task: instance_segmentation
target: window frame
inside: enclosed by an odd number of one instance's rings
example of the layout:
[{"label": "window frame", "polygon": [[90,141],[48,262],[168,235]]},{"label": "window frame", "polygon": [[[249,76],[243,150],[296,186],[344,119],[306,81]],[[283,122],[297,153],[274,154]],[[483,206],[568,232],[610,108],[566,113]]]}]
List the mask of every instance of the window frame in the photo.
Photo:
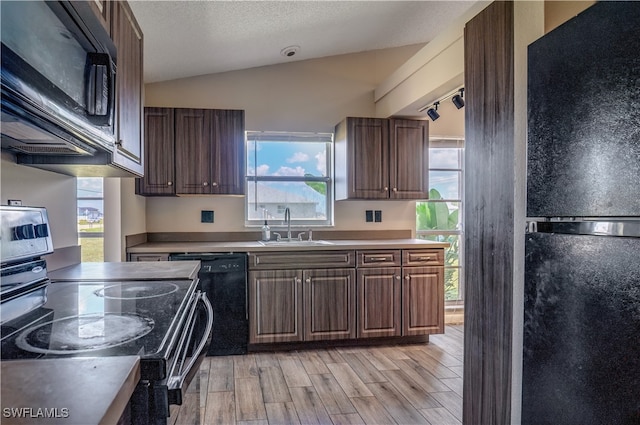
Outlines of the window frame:
[{"label": "window frame", "polygon": [[429,167],[427,172],[436,171],[458,172],[458,199],[451,199],[445,198],[437,200],[426,200],[417,202],[452,203],[456,202],[459,206],[458,209],[460,228],[455,230],[420,230],[416,228],[416,237],[427,236],[441,235],[445,237],[450,236],[458,236],[458,266],[447,266],[445,263],[445,271],[454,269],[458,269],[458,296],[456,300],[446,300],[444,305],[452,307],[464,305],[465,291],[464,272],[465,268],[464,229],[464,179],[465,171],[464,167],[465,161],[465,142],[464,138],[449,138],[435,137],[430,139],[429,144],[429,149],[455,148],[460,149],[459,166],[458,168]]},{"label": "window frame", "polygon": [[[78,184],[81,179],[96,179],[96,177],[77,177],[76,180],[76,211],[78,211],[80,207],[78,206],[80,202],[84,200],[93,201],[102,201],[102,220],[103,232],[82,232],[79,228],[79,224],[76,216],[77,233],[78,243],[81,247],[81,253],[82,251],[82,239],[102,239],[101,259],[104,259],[104,241],[105,235],[104,228],[105,200],[104,189],[105,191],[104,178],[102,177],[97,177],[97,178],[102,180],[102,196],[78,196]],[[92,261],[96,261],[93,259],[89,260],[85,260],[84,254],[82,254],[81,262]]]},{"label": "window frame", "polygon": [[[333,159],[334,133],[292,132],[260,131],[245,131],[245,150],[246,154],[245,181],[245,198],[244,202],[245,218],[245,227],[261,227],[264,223],[264,218],[249,219],[249,212],[251,207],[249,194],[251,190],[250,185],[254,183],[254,204],[257,208],[264,202],[259,202],[257,198],[257,182],[290,182],[295,183],[320,182],[326,184],[326,220],[313,220],[297,219],[292,215],[291,220],[291,227],[325,228],[334,226],[334,164]],[[326,176],[269,176],[249,175],[249,155],[256,150],[249,150],[249,143],[270,142],[277,142],[306,143],[312,142],[325,144]],[[284,216],[280,219],[269,218],[269,226],[284,226]],[[278,210],[287,206],[285,203],[278,203]],[[280,215],[279,211],[275,211],[276,214]]]}]

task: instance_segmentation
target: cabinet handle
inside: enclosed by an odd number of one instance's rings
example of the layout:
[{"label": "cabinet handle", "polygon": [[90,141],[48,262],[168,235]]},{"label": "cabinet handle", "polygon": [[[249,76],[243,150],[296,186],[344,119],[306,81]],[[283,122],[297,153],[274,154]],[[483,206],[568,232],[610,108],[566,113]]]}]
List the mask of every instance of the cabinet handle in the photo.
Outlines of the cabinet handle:
[{"label": "cabinet handle", "polygon": [[383,192],[386,192],[390,189],[388,187],[384,187]]},{"label": "cabinet handle", "polygon": [[405,280],[410,280],[410,275],[406,275],[405,278]]},{"label": "cabinet handle", "polygon": [[204,183],[203,181],[203,186],[205,186],[205,187],[209,185],[209,183],[205,181]]},{"label": "cabinet handle", "polygon": [[427,257],[419,257],[415,260],[418,261],[428,261],[433,259],[433,257],[429,256],[425,256]]},{"label": "cabinet handle", "polygon": [[213,182],[212,181],[211,186],[216,187],[218,186],[218,183],[217,182]]},{"label": "cabinet handle", "polygon": [[398,190],[398,189],[394,187],[392,190],[394,191],[392,192],[397,192]]},{"label": "cabinet handle", "polygon": [[167,186],[172,186],[173,184],[172,180],[171,182],[170,180],[168,183],[167,181]]},{"label": "cabinet handle", "polygon": [[385,261],[388,259],[385,257],[368,257],[369,261],[377,261],[375,262],[381,261]]},{"label": "cabinet handle", "polygon": [[399,275],[395,275],[395,279],[397,280],[401,280],[401,277]]},{"label": "cabinet handle", "polygon": [[132,161],[138,163],[139,165],[140,161],[140,158],[135,154],[125,148],[122,140],[115,141],[115,145],[119,153]]},{"label": "cabinet handle", "polygon": [[306,283],[311,283],[311,278],[307,278],[306,281]]},{"label": "cabinet handle", "polygon": [[301,279],[297,277],[294,278],[294,283],[300,283],[301,281]]}]

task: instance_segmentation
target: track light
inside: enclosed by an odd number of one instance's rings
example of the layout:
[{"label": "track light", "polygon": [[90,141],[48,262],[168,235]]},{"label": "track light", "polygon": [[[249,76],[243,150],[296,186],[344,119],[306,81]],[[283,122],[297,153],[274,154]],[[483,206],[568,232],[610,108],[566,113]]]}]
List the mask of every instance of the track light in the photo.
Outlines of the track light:
[{"label": "track light", "polygon": [[463,98],[464,94],[464,88],[459,89],[459,94],[457,94],[452,97],[452,101],[454,105],[455,105],[457,109],[460,109],[465,106],[465,103]]},{"label": "track light", "polygon": [[437,111],[439,103],[440,102],[435,102],[433,105],[433,107],[428,109],[427,112],[427,114],[432,121],[433,121],[437,120],[440,116],[440,115]]},{"label": "track light", "polygon": [[465,106],[464,95],[464,86],[442,97],[437,99],[431,104],[427,104],[418,109],[418,112],[424,112],[425,110],[429,118],[434,121],[438,119],[441,115],[437,112],[438,108],[438,105],[443,101],[450,98],[457,109],[461,109]]}]

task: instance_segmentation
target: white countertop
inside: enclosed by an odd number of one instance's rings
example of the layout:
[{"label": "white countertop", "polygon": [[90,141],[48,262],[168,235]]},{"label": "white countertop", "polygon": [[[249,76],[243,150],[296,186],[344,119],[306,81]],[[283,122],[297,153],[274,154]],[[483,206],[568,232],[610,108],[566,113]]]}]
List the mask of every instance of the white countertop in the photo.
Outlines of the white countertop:
[{"label": "white countertop", "polygon": [[400,249],[441,248],[449,247],[448,243],[428,241],[421,239],[372,239],[370,240],[331,240],[329,244],[316,244],[302,245],[294,242],[290,245],[286,242],[266,246],[257,241],[231,242],[148,242],[128,248],[126,252],[133,253],[186,253],[209,252],[213,253],[236,252],[294,251],[304,250],[311,251],[344,250]]}]

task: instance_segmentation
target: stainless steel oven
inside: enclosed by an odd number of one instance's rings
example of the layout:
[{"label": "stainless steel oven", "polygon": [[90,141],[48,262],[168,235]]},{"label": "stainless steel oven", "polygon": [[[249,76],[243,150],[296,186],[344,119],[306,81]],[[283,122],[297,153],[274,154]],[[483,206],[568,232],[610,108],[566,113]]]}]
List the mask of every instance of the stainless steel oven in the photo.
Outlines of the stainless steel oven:
[{"label": "stainless steel oven", "polygon": [[[46,262],[40,257],[52,250],[45,210],[40,208],[1,206],[2,267],[0,271],[3,285],[0,295],[0,337],[2,362],[17,359],[44,359],[83,356],[109,356],[140,355],[141,378],[130,402],[131,424],[166,425],[171,404],[182,404],[184,393],[197,372],[210,344],[213,319],[213,311],[205,293],[198,291],[198,279],[143,280],[140,273],[131,273],[137,276],[135,280],[101,278],[52,281],[47,277]],[[128,263],[132,269],[143,267],[139,264]]]}]

